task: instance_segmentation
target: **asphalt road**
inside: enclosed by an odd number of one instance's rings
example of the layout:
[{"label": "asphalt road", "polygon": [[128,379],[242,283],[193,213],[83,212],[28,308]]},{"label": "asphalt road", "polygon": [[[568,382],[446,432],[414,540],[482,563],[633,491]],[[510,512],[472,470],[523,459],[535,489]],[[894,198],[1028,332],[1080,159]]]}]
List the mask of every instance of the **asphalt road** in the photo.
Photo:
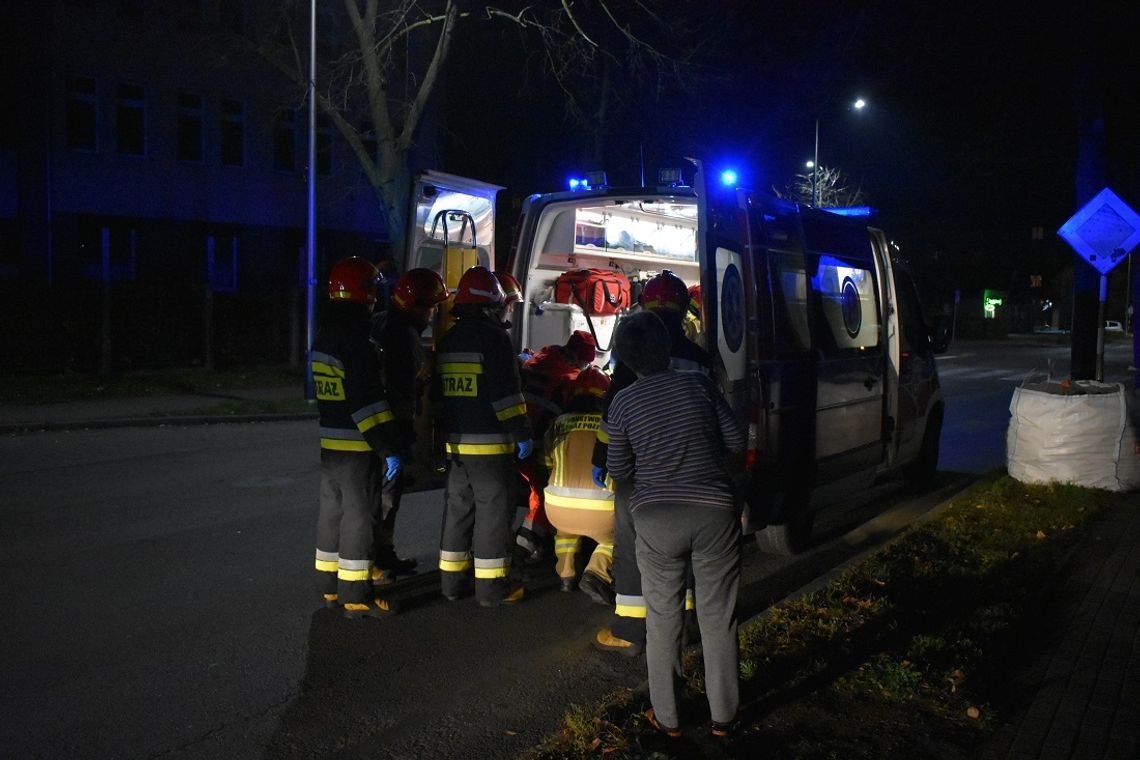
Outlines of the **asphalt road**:
[{"label": "asphalt road", "polygon": [[[429,572],[398,585],[405,612],[390,621],[348,621],[320,607],[310,576],[318,471],[311,423],[275,423],[38,433],[0,438],[0,566],[4,579],[0,755],[15,757],[167,758],[418,757],[513,757],[556,728],[566,706],[641,683],[643,662],[594,653],[588,640],[609,614],[580,594],[559,594],[550,566],[533,567],[529,598],[518,607],[484,610],[469,600],[449,604],[439,596],[436,576]],[[964,474],[999,468],[1011,389],[1047,352],[1067,361],[1067,350],[960,344],[940,361],[948,401],[939,489],[917,497],[905,496],[894,483],[828,511],[818,522],[819,544],[794,560],[765,556],[748,547],[740,604],[745,618],[885,539],[964,483]],[[432,566],[442,505],[439,491],[408,498],[397,535],[400,548]]]}]

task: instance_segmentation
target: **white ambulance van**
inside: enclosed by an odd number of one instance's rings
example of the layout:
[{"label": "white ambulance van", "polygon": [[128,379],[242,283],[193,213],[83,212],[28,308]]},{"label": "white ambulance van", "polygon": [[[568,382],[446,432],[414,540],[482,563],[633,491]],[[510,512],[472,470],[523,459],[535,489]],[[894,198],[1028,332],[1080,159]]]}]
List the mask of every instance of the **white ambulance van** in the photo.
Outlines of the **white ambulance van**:
[{"label": "white ambulance van", "polygon": [[599,341],[599,366],[608,362],[613,329],[627,311],[592,314],[554,294],[557,277],[570,270],[599,269],[620,274],[630,281],[633,309],[641,284],[666,268],[701,290],[699,313],[693,325],[698,342],[713,355],[721,388],[749,431],[743,491],[746,530],[754,532],[762,549],[787,554],[807,545],[817,508],[894,472],[918,481],[932,478],[937,465],[943,408],[932,343],[911,277],[891,261],[889,239],[866,218],[810,208],[738,188],[705,182],[698,163],[693,183],[685,186],[678,172],[667,172],[657,188],[611,189],[600,179],[580,181],[578,190],[534,195],[525,201],[508,268],[524,286],[524,302],[514,321],[519,348],[563,343],[574,329],[590,329]]}]

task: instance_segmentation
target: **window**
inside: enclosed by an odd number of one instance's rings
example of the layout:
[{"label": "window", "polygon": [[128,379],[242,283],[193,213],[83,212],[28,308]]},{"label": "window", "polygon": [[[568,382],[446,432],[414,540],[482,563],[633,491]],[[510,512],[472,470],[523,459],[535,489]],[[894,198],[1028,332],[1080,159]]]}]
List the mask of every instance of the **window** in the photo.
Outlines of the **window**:
[{"label": "window", "polygon": [[221,122],[220,126],[221,138],[220,144],[222,164],[228,166],[244,166],[245,162],[244,142],[245,136],[245,120],[244,105],[241,101],[224,98],[221,102]]},{"label": "window", "polygon": [[67,84],[66,127],[66,139],[69,147],[87,150],[95,150],[97,146],[96,141],[96,84],[94,79],[89,77],[71,77]]},{"label": "window", "polygon": [[206,273],[208,287],[215,292],[225,292],[232,293],[237,291],[238,277],[238,238],[234,235],[209,235],[206,242],[207,246]]},{"label": "window", "polygon": [[803,254],[783,252],[772,250],[768,255],[772,285],[775,348],[778,353],[805,351],[811,346],[811,340],[807,308],[808,300],[808,287]]},{"label": "window", "polygon": [[849,350],[862,350],[877,347],[881,340],[876,286],[873,272],[868,268],[874,264],[844,260],[825,254],[820,256],[816,273],[810,279],[812,290],[817,294],[825,328],[820,345],[826,349]]},{"label": "window", "polygon": [[916,287],[910,274],[901,268],[895,268],[895,279],[900,327],[900,348],[904,352],[926,353],[930,346],[929,334],[924,322]]},{"label": "window", "polygon": [[139,85],[120,83],[117,88],[116,123],[117,151],[125,155],[145,155],[146,149],[145,131],[146,123],[145,89]]},{"label": "window", "polygon": [[137,231],[127,220],[84,216],[79,219],[78,240],[78,261],[82,274],[90,280],[105,283],[135,281],[137,262]]},{"label": "window", "polygon": [[316,150],[316,165],[317,173],[323,175],[330,175],[332,171],[332,127],[327,117],[317,116]]},{"label": "window", "polygon": [[273,166],[275,170],[291,172],[295,170],[296,164],[296,112],[291,109],[279,111],[274,122],[273,141]]},{"label": "window", "polygon": [[203,123],[202,100],[200,96],[184,92],[180,92],[177,97],[178,110],[177,123],[177,159],[184,161],[201,161],[203,157]]}]

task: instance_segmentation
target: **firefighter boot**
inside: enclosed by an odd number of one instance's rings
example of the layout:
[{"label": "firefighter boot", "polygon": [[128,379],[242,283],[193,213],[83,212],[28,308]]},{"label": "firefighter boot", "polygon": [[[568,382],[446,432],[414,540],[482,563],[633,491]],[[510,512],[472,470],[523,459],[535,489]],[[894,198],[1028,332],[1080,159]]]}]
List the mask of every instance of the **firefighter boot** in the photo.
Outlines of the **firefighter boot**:
[{"label": "firefighter boot", "polygon": [[496,607],[502,605],[514,605],[521,601],[525,595],[525,590],[523,586],[519,585],[506,593],[503,597],[495,599],[483,599],[479,600],[479,605],[483,607]]},{"label": "firefighter boot", "polygon": [[611,585],[598,575],[587,569],[583,574],[579,583],[579,588],[593,601],[598,604],[612,608],[615,602],[615,594]]},{"label": "firefighter boot", "polygon": [[345,603],[344,608],[345,618],[356,619],[367,617],[380,618],[390,617],[397,612],[397,606],[393,600],[377,597],[367,603]]},{"label": "firefighter boot", "polygon": [[604,627],[597,632],[592,645],[600,651],[617,653],[627,657],[637,657],[641,652],[643,648],[633,642],[616,637],[609,627]]}]

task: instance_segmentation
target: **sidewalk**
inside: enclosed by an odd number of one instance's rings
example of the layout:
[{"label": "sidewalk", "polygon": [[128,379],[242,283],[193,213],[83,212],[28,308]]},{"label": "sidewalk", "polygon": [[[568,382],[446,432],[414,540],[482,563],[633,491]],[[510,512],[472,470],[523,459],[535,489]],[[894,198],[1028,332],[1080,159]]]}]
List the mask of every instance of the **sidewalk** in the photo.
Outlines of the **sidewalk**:
[{"label": "sidewalk", "polygon": [[1094,527],[1074,549],[1045,618],[1056,622],[1056,629],[1040,633],[1048,643],[1026,672],[1017,675],[1015,683],[1026,696],[1024,705],[982,748],[982,760],[1083,760],[1087,759],[1122,760],[1140,758],[1140,503],[1133,509],[1121,509]]},{"label": "sidewalk", "polygon": [[[1140,757],[1140,496],[1135,509],[1123,509],[1101,521],[1078,544],[1064,568],[1045,618],[1054,621],[1053,629],[1041,632],[1041,653],[1026,672],[1010,674],[1025,697],[1017,712],[982,745],[979,755],[983,760],[1126,760]],[[312,413],[241,415],[210,414],[210,408],[233,400],[280,401],[299,397],[299,388],[276,387],[217,394],[158,395],[145,397],[27,405],[0,405],[0,435],[46,430],[301,419],[316,419],[315,407]]]},{"label": "sidewalk", "polygon": [[300,387],[277,386],[257,389],[230,390],[225,393],[167,394],[136,397],[86,400],[39,404],[0,404],[0,435],[35,431],[134,426],[153,426],[173,424],[200,424],[316,418],[315,403],[312,412],[272,414],[226,414],[219,408],[224,404],[236,401],[253,401],[278,402],[303,398],[303,391]]}]

